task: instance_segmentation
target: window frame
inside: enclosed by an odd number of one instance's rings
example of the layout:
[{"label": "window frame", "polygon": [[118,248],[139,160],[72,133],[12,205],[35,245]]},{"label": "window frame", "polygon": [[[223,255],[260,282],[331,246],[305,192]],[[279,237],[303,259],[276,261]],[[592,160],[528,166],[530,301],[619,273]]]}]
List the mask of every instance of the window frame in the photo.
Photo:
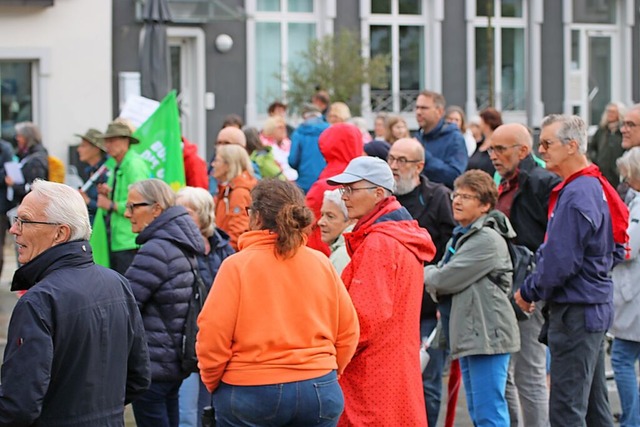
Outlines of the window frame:
[{"label": "window frame", "polygon": [[284,100],[287,89],[287,70],[286,66],[289,62],[288,35],[289,23],[315,24],[315,37],[320,38],[333,33],[333,22],[336,12],[336,0],[313,0],[313,12],[285,12],[288,0],[280,0],[280,12],[263,12],[257,10],[257,0],[247,0],[245,5],[248,16],[247,23],[247,90],[246,123],[261,123],[268,117],[267,112],[258,110],[257,66],[256,55],[257,46],[256,37],[258,23],[277,23],[280,27],[280,50],[281,54],[280,65],[283,75],[283,81],[279,84]]}]

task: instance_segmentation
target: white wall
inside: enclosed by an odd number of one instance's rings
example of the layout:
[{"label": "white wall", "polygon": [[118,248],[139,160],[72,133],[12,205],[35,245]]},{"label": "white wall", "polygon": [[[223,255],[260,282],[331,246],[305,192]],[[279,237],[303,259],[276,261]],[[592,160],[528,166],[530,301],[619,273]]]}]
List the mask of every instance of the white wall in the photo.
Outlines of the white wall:
[{"label": "white wall", "polygon": [[112,92],[112,0],[55,0],[53,7],[37,8],[0,6],[0,59],[32,59],[37,61],[34,79],[34,120],[42,129],[43,143],[50,153],[68,163],[68,146],[79,142],[73,133],[83,133],[89,126],[104,130],[111,118]]}]

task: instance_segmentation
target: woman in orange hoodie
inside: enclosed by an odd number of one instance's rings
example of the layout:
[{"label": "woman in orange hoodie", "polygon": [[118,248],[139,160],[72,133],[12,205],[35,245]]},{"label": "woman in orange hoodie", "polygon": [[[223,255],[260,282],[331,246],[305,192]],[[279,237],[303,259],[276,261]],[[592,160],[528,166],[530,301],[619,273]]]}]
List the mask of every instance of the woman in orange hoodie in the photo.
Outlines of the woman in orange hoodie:
[{"label": "woman in orange hoodie", "polygon": [[240,251],[223,262],[198,320],[199,331],[196,347],[202,381],[213,394],[217,426],[260,425],[268,421],[270,425],[304,425],[335,426],[344,408],[343,396],[337,379],[353,356],[359,338],[359,325],[354,307],[342,281],[326,256],[305,246],[308,231],[314,219],[312,212],[305,206],[303,193],[291,182],[269,180],[258,183],[252,192],[252,204],[250,208],[250,230],[239,238]]},{"label": "woman in orange hoodie", "polygon": [[230,238],[230,244],[237,251],[238,237],[249,228],[249,216],[247,210],[251,203],[251,189],[256,185],[257,181],[253,174],[253,169],[250,158],[243,146],[228,144],[226,145],[218,145],[215,158],[211,164],[213,168],[213,176],[219,182],[218,191],[215,201],[215,208],[216,226],[228,234]]}]

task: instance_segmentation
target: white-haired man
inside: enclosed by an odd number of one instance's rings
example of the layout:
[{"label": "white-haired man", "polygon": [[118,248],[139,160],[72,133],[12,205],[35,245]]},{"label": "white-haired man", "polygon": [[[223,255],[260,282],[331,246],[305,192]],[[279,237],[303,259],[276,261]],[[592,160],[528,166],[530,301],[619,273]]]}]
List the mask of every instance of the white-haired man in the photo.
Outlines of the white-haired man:
[{"label": "white-haired man", "polygon": [[0,426],[36,425],[123,425],[124,406],[141,395],[150,385],[149,357],[142,320],[127,280],[118,273],[94,264],[88,241],[91,231],[86,205],[77,190],[63,184],[37,180],[18,208],[17,215],[10,230],[18,247],[18,260],[22,265],[14,275],[11,289],[28,291],[17,302],[11,317],[1,374],[0,399]]},{"label": "white-haired man", "polygon": [[526,278],[524,284],[513,296],[522,310],[531,312],[534,308],[531,302],[545,300],[549,311],[546,336],[551,354],[551,380],[549,414],[551,426],[579,426],[583,425],[612,426],[604,368],[604,337],[613,320],[613,285],[610,273],[613,267],[623,259],[623,248],[627,243],[628,210],[596,165],[589,165],[587,158],[587,134],[585,122],[577,116],[561,115],[549,115],[542,121],[539,151],[549,170],[558,174],[564,180],[552,190],[549,201],[549,217],[545,241],[537,251],[535,271]]}]

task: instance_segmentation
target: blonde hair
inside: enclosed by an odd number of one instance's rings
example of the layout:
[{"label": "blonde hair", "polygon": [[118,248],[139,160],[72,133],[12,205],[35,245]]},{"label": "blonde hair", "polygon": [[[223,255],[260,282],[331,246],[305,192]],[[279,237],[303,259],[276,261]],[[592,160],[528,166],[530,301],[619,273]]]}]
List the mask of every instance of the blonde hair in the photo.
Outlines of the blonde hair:
[{"label": "blonde hair", "polygon": [[286,125],[284,118],[280,116],[271,116],[265,120],[262,131],[263,135],[267,137],[270,137],[274,135],[277,128],[280,126]]},{"label": "blonde hair", "polygon": [[335,102],[331,104],[331,106],[328,115],[332,114],[332,113],[336,115],[342,122],[346,122],[347,120],[351,118],[351,113],[349,108],[347,104],[343,102]]},{"label": "blonde hair", "polygon": [[203,236],[207,237],[211,237],[215,230],[215,213],[213,196],[206,190],[202,188],[192,187],[184,187],[177,192],[176,201],[177,204],[193,210],[199,221],[200,229]]},{"label": "blonde hair", "polygon": [[216,155],[220,156],[223,161],[227,164],[229,168],[226,179],[228,181],[240,175],[244,172],[246,172],[253,176],[253,167],[249,156],[245,148],[239,145],[231,144],[226,145],[217,146]]}]

